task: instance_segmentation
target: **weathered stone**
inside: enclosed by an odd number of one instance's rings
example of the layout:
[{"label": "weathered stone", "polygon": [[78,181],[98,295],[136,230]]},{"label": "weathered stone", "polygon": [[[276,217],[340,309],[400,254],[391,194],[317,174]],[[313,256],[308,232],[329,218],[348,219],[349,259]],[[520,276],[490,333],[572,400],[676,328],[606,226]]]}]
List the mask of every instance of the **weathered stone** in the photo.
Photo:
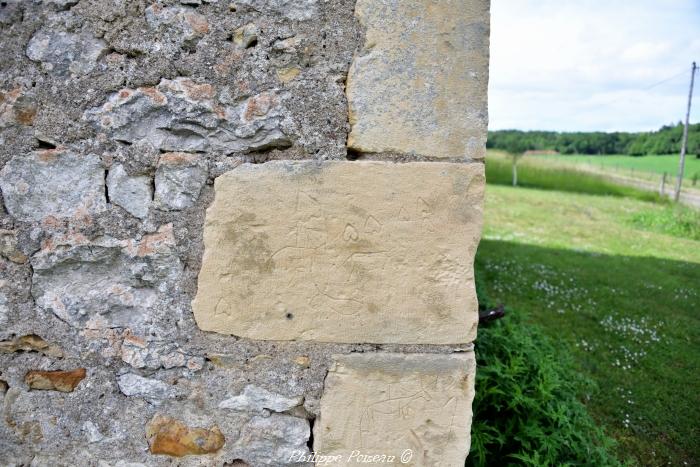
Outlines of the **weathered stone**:
[{"label": "weathered stone", "polygon": [[142,219],[147,217],[150,204],[153,198],[153,192],[151,178],[145,175],[129,176],[122,165],[117,164],[110,169],[106,181],[110,201],[120,206],[134,216]]},{"label": "weathered stone", "polygon": [[165,210],[180,210],[192,206],[196,201],[207,178],[207,171],[206,162],[199,156],[195,154],[177,153],[167,153],[160,156],[155,176],[155,201],[157,208]]},{"label": "weathered stone", "polygon": [[104,439],[104,435],[100,432],[98,427],[91,421],[85,421],[83,424],[83,431],[85,432],[88,443],[95,443],[99,442]]},{"label": "weathered stone", "polygon": [[173,32],[173,36],[183,43],[192,45],[209,32],[209,25],[206,18],[191,8],[180,6],[174,6],[166,7],[159,3],[154,3],[146,9],[145,14],[147,23],[153,28],[165,27]]},{"label": "weathered stone", "polygon": [[208,210],[204,230],[205,249],[193,311],[200,329],[256,339],[346,342],[455,344],[471,342],[476,336],[477,305],[473,282],[473,260],[481,230],[484,173],[482,164],[349,162],[271,162],[257,165],[244,164],[216,179],[214,201]]},{"label": "weathered stone", "polygon": [[117,378],[119,389],[124,395],[132,397],[141,397],[152,403],[158,404],[161,400],[174,397],[175,392],[173,387],[157,379],[147,378],[131,373],[126,373]]},{"label": "weathered stone", "polygon": [[310,19],[316,15],[318,11],[318,0],[238,0],[236,4],[243,7],[247,7],[262,13],[282,15],[289,19],[301,21]]},{"label": "weathered stone", "polygon": [[281,105],[282,96],[274,92],[265,92],[250,98],[237,106],[224,106],[216,100],[213,86],[206,84],[198,84],[187,78],[178,78],[174,80],[163,79],[156,88],[124,89],[115,94],[101,107],[87,111],[86,117],[115,139],[128,142],[145,140],[158,149],[169,151],[187,151],[191,152],[215,150],[227,153],[290,146],[290,139],[281,131],[286,112]]},{"label": "weathered stone", "polygon": [[255,23],[249,23],[245,25],[240,27],[235,30],[232,36],[232,40],[238,47],[243,48],[248,48],[256,44],[258,39],[259,29]]},{"label": "weathered stone", "polygon": [[146,427],[146,437],[152,454],[161,454],[178,457],[190,455],[198,455],[214,453],[221,449],[225,443],[225,438],[217,426],[209,428],[193,428],[186,425],[181,421],[161,414],[156,414]]},{"label": "weathered stone", "polygon": [[10,261],[20,264],[26,263],[28,259],[26,255],[19,250],[17,240],[16,233],[13,231],[0,229],[0,256],[4,257]]},{"label": "weathered stone", "polygon": [[14,218],[24,221],[41,220],[49,216],[57,218],[84,217],[99,213],[107,209],[104,191],[104,172],[99,157],[95,155],[82,155],[56,150],[46,150],[12,158],[0,172],[0,186],[7,210]]},{"label": "weathered stone", "polygon": [[5,381],[1,379],[0,380],[0,395],[4,395],[8,391],[9,387],[8,383]]},{"label": "weathered stone", "polygon": [[354,465],[358,462],[349,458],[354,450],[365,454],[395,455],[397,466],[402,454],[410,450],[412,457],[399,465],[418,466],[463,466],[470,447],[471,405],[474,395],[475,360],[473,352],[457,354],[357,354],[334,356],[335,361],[326,378],[321,403],[321,414],[314,427],[314,451],[321,455],[341,457],[341,461],[332,465]]},{"label": "weathered stone", "polygon": [[304,355],[300,355],[294,359],[295,364],[303,368],[309,368],[310,364],[310,359],[308,356]]},{"label": "weathered stone", "polygon": [[252,465],[272,465],[276,466],[283,465],[298,464],[294,459],[295,455],[309,455],[307,444],[310,434],[309,422],[305,419],[279,414],[273,414],[268,417],[254,416],[243,428],[236,444],[242,448],[243,454],[241,458]]},{"label": "weathered stone", "polygon": [[120,355],[123,361],[135,368],[145,368],[152,369],[185,367],[193,371],[200,370],[203,366],[205,360],[201,357],[189,355],[184,352],[175,344],[161,344],[147,341],[136,336],[129,335],[124,337],[120,350]]},{"label": "weathered stone", "polygon": [[[0,292],[0,325],[4,326],[7,323],[10,311],[9,309],[7,296],[4,293]],[[2,282],[0,280],[0,285]]]},{"label": "weathered stone", "polygon": [[104,237],[91,241],[78,237],[62,241],[54,240],[30,259],[34,272],[32,279],[32,293],[38,306],[53,313],[68,324],[81,328],[88,321],[99,327],[121,326],[137,328],[149,319],[149,311],[153,309],[159,298],[168,294],[169,284],[174,284],[182,269],[181,263],[173,250],[175,244],[171,225],[161,227],[157,233],[146,236],[140,240],[120,240]]},{"label": "weathered stone", "polygon": [[487,99],[489,44],[489,0],[447,0],[439,2],[432,0],[358,0],[355,13],[366,30],[364,47],[354,58],[347,80],[347,92],[350,114],[351,131],[347,146],[361,152],[395,152],[441,158],[484,158],[487,133]]},{"label": "weathered stone", "polygon": [[63,351],[57,346],[49,343],[39,336],[34,334],[21,336],[17,337],[11,340],[0,341],[0,352],[11,353],[19,351],[32,352],[36,352],[53,357],[63,357]]},{"label": "weathered stone", "polygon": [[54,5],[60,9],[65,9],[72,6],[76,5],[79,1],[80,0],[43,0],[47,3]]},{"label": "weathered stone", "polygon": [[63,392],[72,392],[77,386],[86,376],[86,372],[85,368],[77,368],[77,369],[65,371],[47,371],[33,370],[26,373],[24,380],[30,389],[45,390],[53,390]]},{"label": "weathered stone", "polygon": [[23,14],[22,7],[24,0],[6,0],[2,2],[2,8],[0,8],[0,24],[5,25],[10,25],[14,23],[22,21]]},{"label": "weathered stone", "polygon": [[300,68],[294,67],[285,67],[277,70],[277,76],[280,81],[284,83],[290,82],[296,78],[301,72]]},{"label": "weathered stone", "polygon": [[303,396],[289,397],[275,393],[254,385],[247,385],[241,394],[227,399],[223,401],[219,404],[219,408],[231,409],[239,411],[260,412],[270,411],[277,412],[283,412],[303,404]]},{"label": "weathered stone", "polygon": [[42,63],[43,68],[56,74],[63,75],[68,73],[79,76],[87,74],[95,68],[97,62],[107,50],[105,42],[87,33],[76,34],[63,31],[40,29],[31,39],[27,47],[26,54],[31,60]]},{"label": "weathered stone", "polygon": [[4,128],[14,124],[27,125],[32,125],[36,116],[37,110],[37,106],[33,99],[27,96],[19,86],[9,91],[0,91],[0,128]]}]

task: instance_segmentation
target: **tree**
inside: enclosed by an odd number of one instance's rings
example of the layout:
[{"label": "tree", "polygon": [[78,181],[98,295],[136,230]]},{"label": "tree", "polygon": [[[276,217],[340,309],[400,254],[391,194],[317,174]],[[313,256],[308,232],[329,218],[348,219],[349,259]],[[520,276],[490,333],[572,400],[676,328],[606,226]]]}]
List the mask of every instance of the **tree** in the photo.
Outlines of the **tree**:
[{"label": "tree", "polygon": [[517,164],[519,160],[530,147],[525,139],[516,137],[517,138],[512,138],[507,141],[503,149],[511,156],[512,160],[512,183],[514,187],[517,186],[518,179],[517,174]]}]

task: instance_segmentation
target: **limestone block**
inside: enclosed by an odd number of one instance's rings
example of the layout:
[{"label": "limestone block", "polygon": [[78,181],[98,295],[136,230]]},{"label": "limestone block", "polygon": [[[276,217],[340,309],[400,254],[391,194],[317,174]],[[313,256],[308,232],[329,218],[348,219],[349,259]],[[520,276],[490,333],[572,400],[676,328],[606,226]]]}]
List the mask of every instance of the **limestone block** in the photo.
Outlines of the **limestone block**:
[{"label": "limestone block", "polygon": [[394,462],[381,462],[390,465],[451,467],[463,465],[470,448],[471,406],[474,394],[475,361],[473,352],[454,354],[392,354],[388,353],[356,354],[336,356],[327,376],[321,401],[321,414],[314,427],[314,451],[320,456],[340,456],[333,466],[356,465],[369,456],[379,455],[395,456]]},{"label": "limestone block", "polygon": [[362,152],[396,152],[441,158],[466,158],[479,159],[484,157],[488,123],[487,99],[489,50],[489,0],[357,0],[355,13],[366,32],[364,46],[355,57],[349,72],[347,84],[351,129],[347,146]]},{"label": "limestone block", "polygon": [[449,344],[470,342],[476,337],[477,305],[473,281],[473,259],[481,232],[484,177],[482,164],[423,163],[277,161],[257,165],[245,164],[215,179],[215,200],[207,211],[204,232],[205,251],[193,310],[200,329],[256,339],[279,340],[309,340],[327,342],[416,343]]}]

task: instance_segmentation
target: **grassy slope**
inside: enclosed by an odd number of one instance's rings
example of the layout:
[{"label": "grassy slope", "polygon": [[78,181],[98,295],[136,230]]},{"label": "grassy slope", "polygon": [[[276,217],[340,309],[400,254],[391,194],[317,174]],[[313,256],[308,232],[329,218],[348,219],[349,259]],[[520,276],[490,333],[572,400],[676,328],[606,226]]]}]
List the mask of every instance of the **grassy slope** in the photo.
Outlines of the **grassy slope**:
[{"label": "grassy slope", "polygon": [[700,464],[700,337],[700,242],[666,235],[653,229],[640,230],[632,220],[639,213],[654,214],[669,207],[630,199],[494,186],[488,186],[485,212],[486,224],[476,263],[478,273],[485,282],[489,296],[523,312],[564,346],[572,350],[581,369],[595,379],[601,388],[587,402],[594,414],[620,442],[621,455],[643,465]]},{"label": "grassy slope", "polygon": [[[598,168],[602,167],[612,170],[617,170],[629,172],[632,169],[639,171],[661,174],[665,172],[671,176],[675,177],[678,170],[679,159],[678,155],[661,155],[634,157],[623,155],[588,156],[584,155],[567,155],[555,156],[535,155],[530,157],[550,161],[565,162],[575,164],[588,164]],[[700,160],[693,155],[687,155],[684,174],[686,179],[691,179],[696,174],[700,179]]]}]

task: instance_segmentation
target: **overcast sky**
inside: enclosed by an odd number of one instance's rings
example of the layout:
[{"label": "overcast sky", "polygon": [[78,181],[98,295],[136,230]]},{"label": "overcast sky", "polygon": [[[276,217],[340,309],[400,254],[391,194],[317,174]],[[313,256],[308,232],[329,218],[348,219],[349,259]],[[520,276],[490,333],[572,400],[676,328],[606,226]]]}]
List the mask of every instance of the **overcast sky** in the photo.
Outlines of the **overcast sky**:
[{"label": "overcast sky", "polygon": [[[490,103],[490,129],[526,129],[628,131],[650,130],[684,119],[692,60],[700,61],[700,0],[492,0]],[[695,107],[691,115],[691,121],[700,122],[700,72],[696,77]],[[650,89],[644,89],[676,74],[674,79]]]}]

